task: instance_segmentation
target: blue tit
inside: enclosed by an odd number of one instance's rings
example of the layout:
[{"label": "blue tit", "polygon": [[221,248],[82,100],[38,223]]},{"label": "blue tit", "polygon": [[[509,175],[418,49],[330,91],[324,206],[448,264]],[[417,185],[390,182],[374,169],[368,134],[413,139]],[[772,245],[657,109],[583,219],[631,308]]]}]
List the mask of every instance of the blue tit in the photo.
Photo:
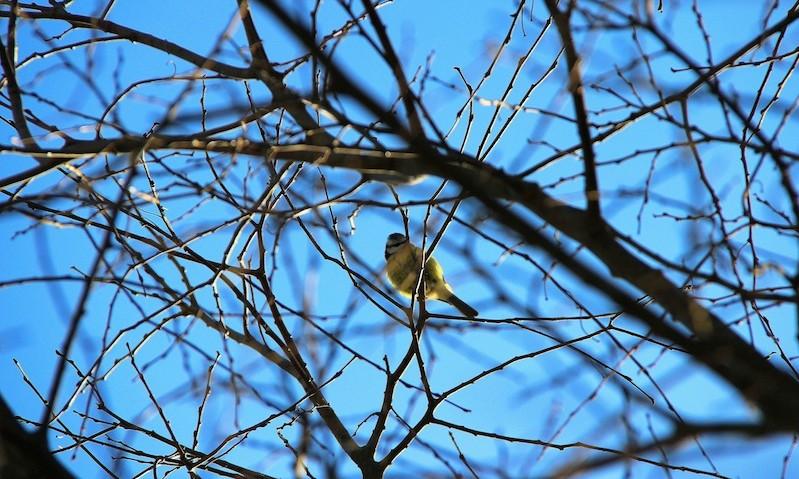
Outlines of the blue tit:
[{"label": "blue tit", "polygon": [[[393,233],[388,236],[385,249],[386,273],[390,283],[400,294],[406,297],[411,297],[418,284],[418,274],[421,269],[421,259],[423,255],[421,249],[411,244],[408,238],[400,233]],[[467,317],[476,317],[478,312],[455,295],[445,279],[442,267],[434,257],[429,257],[426,262],[424,279],[425,289],[425,298],[443,301],[453,306]]]}]

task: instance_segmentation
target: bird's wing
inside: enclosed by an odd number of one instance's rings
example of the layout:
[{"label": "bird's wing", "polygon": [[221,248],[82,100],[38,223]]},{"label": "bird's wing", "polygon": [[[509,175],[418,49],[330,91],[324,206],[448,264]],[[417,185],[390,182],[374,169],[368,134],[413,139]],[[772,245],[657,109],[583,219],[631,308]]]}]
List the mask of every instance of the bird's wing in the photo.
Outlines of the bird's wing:
[{"label": "bird's wing", "polygon": [[431,256],[427,261],[426,267],[426,271],[429,278],[436,283],[440,282],[446,284],[444,277],[444,273],[443,269],[440,264],[435,258]]},{"label": "bird's wing", "polygon": [[426,295],[429,299],[437,299],[445,301],[453,294],[450,287],[446,282],[443,269],[438,261],[434,257],[430,257],[426,264],[425,272],[426,288],[427,288]]}]

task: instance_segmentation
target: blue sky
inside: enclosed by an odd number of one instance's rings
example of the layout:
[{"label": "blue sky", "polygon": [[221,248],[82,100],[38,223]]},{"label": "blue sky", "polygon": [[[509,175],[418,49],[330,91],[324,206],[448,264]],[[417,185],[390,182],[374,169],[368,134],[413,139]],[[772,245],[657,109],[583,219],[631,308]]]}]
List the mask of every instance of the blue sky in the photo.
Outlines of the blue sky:
[{"label": "blue sky", "polygon": [[[515,365],[508,372],[478,383],[452,398],[470,413],[444,405],[440,416],[478,428],[546,440],[562,424],[567,424],[554,442],[582,441],[619,447],[622,416],[646,435],[646,407],[627,404],[621,386],[606,386],[571,419],[567,416],[601,384],[604,372],[586,366],[574,352],[559,350]],[[466,96],[454,66],[476,85],[507,28],[513,2],[399,1],[379,10],[408,75],[429,65],[431,75],[423,99],[439,128],[447,132]],[[344,327],[348,344],[373,361],[395,364],[408,347],[407,334],[357,291],[346,272],[317,253],[296,221],[284,229],[274,285],[276,295],[292,307],[326,316],[326,328]],[[686,150],[676,150],[657,157],[652,190],[670,201],[651,200],[643,209],[639,226],[640,197],[630,200],[629,191],[646,180],[654,154],[600,168],[604,210],[613,226],[668,258],[695,260],[690,249],[711,232],[707,225],[677,222],[661,215],[708,209],[709,198],[700,190]],[[19,415],[37,420],[42,410],[13,360],[40,390],[47,390],[68,319],[82,285],[76,280],[55,284],[29,283],[0,289],[0,377],[6,378],[3,395]],[[456,292],[489,318],[577,315],[580,309],[527,262],[478,237],[456,222],[450,225],[437,253]],[[88,92],[74,70],[57,69],[57,57],[20,69],[21,83],[69,108],[97,116],[121,84],[192,71],[188,64],[140,45],[112,42],[99,46],[92,69],[77,60],[97,81],[102,93]],[[242,370],[264,397],[282,398],[284,384],[247,348],[225,345],[218,334],[184,318],[170,321],[167,330],[183,332],[204,354],[176,345],[165,331],[143,342],[136,365],[154,363],[146,372],[147,384],[161,395],[186,390],[191,380],[201,377],[218,351],[221,365]],[[24,216],[6,211],[0,223],[0,281],[51,274],[80,275],[89,269],[101,233],[67,225],[34,228]],[[429,377],[435,389],[443,391],[502,360],[553,344],[536,332],[500,326],[428,332],[424,343],[431,353]],[[487,160],[495,166],[518,172],[552,154],[539,140],[563,149],[578,141],[573,125],[535,112],[537,108],[572,116],[571,105],[564,93],[565,61],[535,91]],[[118,1],[108,18],[206,54],[235,14],[233,1],[161,2]],[[643,345],[635,354],[641,364],[653,364],[652,372],[681,416],[693,419],[751,418],[754,413],[726,384],[678,354]],[[353,267],[369,278],[381,273],[385,234],[403,229],[398,212],[367,206],[357,212],[347,203],[332,208]],[[778,477],[792,438],[778,437],[757,441],[724,437],[704,441],[720,474],[739,478]],[[143,314],[108,285],[94,288],[73,354],[83,368],[94,362],[107,320],[113,333],[136,323]],[[362,361],[354,361],[326,391],[334,408],[353,428],[380,404],[384,376]],[[713,41],[713,58],[724,58],[759,31],[760,7],[744,1],[701,3],[704,24]],[[226,435],[273,412],[250,393],[237,405],[220,379],[219,392],[209,403],[200,448],[210,448]],[[163,169],[157,168],[166,208],[181,234],[186,236],[239,214],[227,204],[179,196],[188,188],[171,187]],[[513,444],[498,448],[485,440],[458,433],[458,444],[487,463],[508,456],[508,474],[520,477],[543,476],[566,457],[551,449],[538,461],[539,449]],[[180,92],[182,87],[165,81],[141,86],[120,102],[117,112],[128,132],[145,134]],[[397,92],[386,67],[356,36],[337,47],[335,60],[382,102],[392,101]],[[577,42],[588,53],[584,77],[623,89],[623,83],[603,76],[635,55],[627,32],[580,35]],[[596,147],[599,162],[682,139],[675,129],[650,116]],[[125,361],[102,385],[110,405],[164,433],[132,368]],[[294,438],[299,431],[285,418],[261,430],[226,458],[284,478],[292,465],[286,454],[265,454],[257,441],[276,442],[279,430]],[[518,59],[532,43],[545,16],[542,2],[525,12],[525,36],[517,33],[479,97],[489,100],[501,97]],[[736,144],[702,146],[703,159],[722,190],[725,210],[736,216],[741,192]],[[547,191],[561,200],[582,207],[582,181],[562,179],[582,171],[579,158],[566,158],[528,178],[542,185],[558,184]],[[706,58],[704,46],[688,3],[666,5],[679,13],[659,16],[675,42],[702,65]],[[324,173],[331,195],[348,190],[356,176],[347,171],[306,166],[295,187],[300,197],[320,201],[319,173]],[[230,188],[243,196],[258,196],[269,178],[257,159],[215,160],[231,169]],[[543,76],[560,44],[553,28],[524,68],[507,102],[516,104],[529,84]],[[537,251],[524,248],[595,313],[616,311],[611,303]],[[258,7],[256,20],[274,62],[292,59],[299,50],[296,43]],[[758,229],[758,242],[766,262],[795,269],[796,245],[791,238]],[[659,85],[676,91],[696,78],[672,57],[662,56],[652,62]],[[242,85],[208,78],[207,106],[211,111],[246,102]],[[780,306],[767,312],[788,356],[797,355],[795,310]],[[514,242],[476,203],[468,201],[458,211],[458,218],[505,242]],[[199,398],[189,393],[168,404],[167,412],[176,430],[191,431]],[[692,120],[707,131],[724,131],[723,117],[699,92],[690,103]],[[444,470],[425,448],[416,445],[405,452],[393,470],[398,477],[416,467]],[[338,256],[336,241],[326,232],[332,211],[322,208],[303,217],[329,255]],[[764,72],[748,68],[725,73],[724,79],[747,103]],[[63,123],[58,112],[30,98],[30,107],[79,138],[91,138],[95,131],[74,117]],[[190,245],[209,259],[219,261],[234,229],[226,227]],[[151,323],[128,330],[104,360],[104,370],[147,336]],[[464,150],[474,154],[494,108],[476,103],[474,130]],[[25,193],[72,190],[62,174],[53,171],[26,188]],[[19,59],[45,48],[27,23],[19,25]],[[621,360],[605,336],[579,343],[582,349],[612,362]],[[570,339],[596,329],[592,323],[563,322],[540,327]],[[441,182],[432,178],[419,185],[397,189],[403,201],[428,199]],[[787,209],[785,200],[772,190],[777,173],[763,167],[756,184],[761,194]],[[84,454],[59,456],[81,477],[103,477]],[[663,398],[629,360],[618,367],[664,407]],[[618,98],[588,87],[586,99],[592,111],[619,106]],[[675,464],[710,469],[691,444],[670,457]],[[385,185],[369,183],[352,197],[362,200],[393,202]],[[0,167],[2,178],[32,165],[33,161],[6,153]],[[342,23],[342,11],[327,4],[319,29],[326,32]],[[197,159],[174,158],[196,181],[208,181],[211,172],[196,167]],[[430,444],[451,445],[445,428],[428,428],[420,437]],[[219,298],[234,325],[241,307],[223,286]],[[182,104],[177,118],[199,112],[199,94],[196,88]],[[407,390],[398,391],[409,422],[421,411]],[[419,206],[408,211],[417,240],[428,211]],[[779,140],[783,149],[797,148],[796,124],[789,124]],[[196,264],[186,264],[190,277],[198,283],[211,277],[209,270]],[[165,261],[152,262],[165,277],[178,283],[180,274]],[[663,477],[662,469],[637,465],[632,477]],[[301,92],[309,86],[307,67],[288,79]],[[218,58],[241,66],[240,55],[227,43]],[[293,317],[293,334],[304,338],[314,328]],[[94,2],[75,2],[70,12],[97,13]],[[0,144],[13,144],[16,133],[0,123]],[[258,82],[250,82],[256,101],[267,102],[270,96]],[[327,372],[343,367],[351,358],[339,350]],[[189,119],[167,131],[175,134],[198,130]],[[100,182],[97,190],[114,198],[118,189],[112,182]],[[434,234],[446,214],[433,209],[429,223]],[[622,468],[608,468],[586,477],[620,477]],[[788,105],[799,93],[790,81],[781,96]],[[449,141],[459,146],[466,128],[462,119]],[[773,130],[783,111],[776,108],[763,124]],[[213,291],[205,287],[198,296],[213,311]],[[101,172],[105,162],[96,159],[85,166],[93,175]],[[49,36],[62,32],[65,24],[43,23]],[[625,115],[612,111],[594,118],[599,124]],[[761,285],[780,282],[772,270],[758,279]],[[656,94],[641,84],[643,101],[654,102]],[[348,103],[353,119],[368,121],[364,113]],[[229,121],[231,116],[209,117],[209,127]],[[696,294],[713,298],[720,290],[710,286]],[[448,183],[441,196],[456,196],[458,187]],[[133,182],[138,191],[149,191],[142,175]],[[71,42],[87,38],[85,30],[64,37]],[[157,209],[150,204],[143,212],[157,222]],[[240,25],[233,36],[238,45],[245,45]],[[452,313],[446,305],[432,304],[433,312]],[[652,417],[657,433],[664,433],[665,423]],[[144,233],[142,226],[127,221],[123,227]],[[41,145],[59,146],[57,139],[41,138]],[[641,328],[633,319],[621,318],[626,327]],[[733,304],[727,310],[732,320],[741,312]],[[159,303],[141,300],[151,314]],[[497,289],[514,301],[496,301]],[[81,423],[76,414],[67,414],[71,426]],[[62,389],[69,390],[76,379],[71,374]],[[127,158],[116,157],[108,164],[121,166]],[[375,296],[381,305],[397,312],[386,300]],[[758,344],[765,344],[762,332],[755,327]],[[53,447],[70,441],[53,436]],[[52,200],[52,206],[67,205],[68,200]],[[77,411],[84,407],[85,396],[76,402]],[[118,257],[123,270],[131,259]],[[358,440],[370,432],[368,421]],[[559,237],[572,250],[578,245]],[[245,256],[257,261],[252,247]],[[321,354],[335,347],[321,344]],[[675,470],[671,477],[690,477]],[[411,367],[409,381],[419,376]],[[169,312],[152,318],[162,322]],[[126,279],[138,281],[135,270]],[[138,469],[129,463],[126,475]]]}]

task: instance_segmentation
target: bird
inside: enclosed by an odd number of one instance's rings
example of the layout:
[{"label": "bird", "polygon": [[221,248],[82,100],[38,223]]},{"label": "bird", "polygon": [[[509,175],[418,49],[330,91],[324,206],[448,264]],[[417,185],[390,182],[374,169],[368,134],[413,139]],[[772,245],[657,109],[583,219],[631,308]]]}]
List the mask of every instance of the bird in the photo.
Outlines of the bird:
[{"label": "bird", "polygon": [[[411,243],[406,235],[399,233],[391,233],[387,239],[385,248],[386,274],[391,285],[403,296],[411,298],[418,284],[418,274],[421,269],[422,250]],[[479,312],[456,296],[444,277],[444,272],[439,262],[432,256],[427,259],[424,278],[425,288],[425,298],[443,301],[453,306],[467,317],[477,317]]]}]

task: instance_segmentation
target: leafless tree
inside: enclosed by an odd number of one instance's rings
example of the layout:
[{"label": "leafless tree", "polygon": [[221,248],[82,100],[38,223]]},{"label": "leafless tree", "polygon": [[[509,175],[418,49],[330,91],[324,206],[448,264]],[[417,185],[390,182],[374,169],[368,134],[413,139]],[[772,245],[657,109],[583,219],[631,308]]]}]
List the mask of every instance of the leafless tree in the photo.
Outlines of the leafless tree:
[{"label": "leafless tree", "polygon": [[[2,126],[0,179],[3,256],[24,242],[36,252],[0,275],[0,307],[9,311],[14,301],[56,305],[45,318],[8,315],[1,356],[0,477],[126,477],[573,477],[612,467],[628,477],[737,476],[739,471],[718,464],[726,449],[770,438],[788,478],[799,427],[797,360],[799,88],[793,75],[799,59],[798,6],[779,2],[730,2],[734,44],[719,44],[699,1],[551,0],[447,3],[442,5],[384,0],[162,2],[158,8],[112,0],[36,3],[2,0]],[[482,313],[473,319],[417,294],[408,302],[385,282],[383,241],[399,230],[446,266],[448,281]],[[474,38],[406,38],[402,28],[413,22],[473,22]],[[32,352],[46,365],[47,379],[27,372],[33,359],[16,341],[38,336],[58,343]],[[438,61],[435,51],[460,43],[462,65]],[[195,25],[196,17],[221,27],[214,31]]]}]

